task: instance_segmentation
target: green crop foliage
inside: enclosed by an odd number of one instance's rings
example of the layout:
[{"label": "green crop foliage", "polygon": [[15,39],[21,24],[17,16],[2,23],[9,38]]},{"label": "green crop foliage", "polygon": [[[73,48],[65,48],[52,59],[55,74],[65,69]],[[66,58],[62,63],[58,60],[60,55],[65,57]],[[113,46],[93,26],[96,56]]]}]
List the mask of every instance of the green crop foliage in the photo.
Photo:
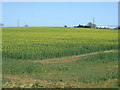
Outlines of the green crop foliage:
[{"label": "green crop foliage", "polygon": [[118,37],[117,30],[110,30],[102,29],[98,30],[94,29],[88,29],[70,28],[52,27],[23,27],[15,28],[10,27],[6,28],[3,28],[3,57],[7,58],[25,60],[29,60],[27,59],[34,60],[41,60],[51,58],[55,58],[67,56],[83,54],[92,52],[109,50],[113,50],[118,48]]},{"label": "green crop foliage", "polygon": [[[3,63],[2,67],[3,75],[3,87],[7,87],[4,85],[8,85],[8,87],[28,87],[35,88],[39,87],[48,88],[82,88],[98,86],[109,87],[117,87],[117,85],[118,71],[118,30],[102,29],[75,28],[69,27],[63,28],[65,27],[3,27],[2,42],[3,40],[2,47],[2,53]],[[66,57],[72,56],[81,55],[98,52],[107,51],[111,51],[109,50],[113,50],[113,52],[109,52],[99,53],[88,55],[81,57],[79,57],[75,60],[68,60],[68,62],[47,63],[37,62],[38,61],[44,61],[47,59]],[[24,82],[25,81],[18,82],[21,80],[27,79],[25,78],[29,78],[30,82],[25,82],[25,86],[20,82]],[[33,81],[35,83],[32,83],[32,79]],[[39,80],[44,80],[42,81],[44,82],[40,81]],[[15,78],[13,77],[16,76]],[[12,85],[13,82],[13,86]]]}]

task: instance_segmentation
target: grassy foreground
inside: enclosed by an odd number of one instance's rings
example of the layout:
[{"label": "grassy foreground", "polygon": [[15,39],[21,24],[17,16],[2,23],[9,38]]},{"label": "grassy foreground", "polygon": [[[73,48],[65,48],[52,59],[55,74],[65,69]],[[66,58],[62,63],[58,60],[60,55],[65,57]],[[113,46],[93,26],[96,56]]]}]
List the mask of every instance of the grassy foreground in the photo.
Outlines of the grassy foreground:
[{"label": "grassy foreground", "polygon": [[[51,27],[16,27],[18,28],[12,27],[4,28],[3,29],[3,81],[3,87],[13,87],[18,88],[22,87],[39,88],[43,87],[44,88],[84,88],[89,87],[87,88],[107,87],[111,88],[114,87],[118,87],[118,81],[117,83],[118,73],[118,32],[117,30],[101,29],[93,29],[73,28]],[[56,60],[56,61],[52,58],[60,58]],[[45,60],[45,58],[48,62],[43,63]],[[82,57],[80,56],[78,58],[78,55],[83,55]],[[50,59],[53,62],[49,63]],[[90,53],[94,53],[96,54],[88,54]],[[102,52],[100,53],[95,53],[96,52]],[[68,56],[73,56],[72,58]],[[65,58],[68,57],[70,58]]]}]

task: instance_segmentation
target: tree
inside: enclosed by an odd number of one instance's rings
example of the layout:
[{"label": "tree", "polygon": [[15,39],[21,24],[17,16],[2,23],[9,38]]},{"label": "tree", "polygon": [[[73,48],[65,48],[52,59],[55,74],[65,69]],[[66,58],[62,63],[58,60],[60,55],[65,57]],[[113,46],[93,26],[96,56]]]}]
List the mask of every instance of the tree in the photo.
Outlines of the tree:
[{"label": "tree", "polygon": [[25,27],[28,27],[30,25],[25,25]]},{"label": "tree", "polygon": [[1,23],[0,22],[0,26],[3,26],[5,24]]},{"label": "tree", "polygon": [[81,27],[82,29],[83,25],[78,24],[80,25],[76,26],[80,28]]},{"label": "tree", "polygon": [[67,27],[67,25],[64,25],[64,27]]}]

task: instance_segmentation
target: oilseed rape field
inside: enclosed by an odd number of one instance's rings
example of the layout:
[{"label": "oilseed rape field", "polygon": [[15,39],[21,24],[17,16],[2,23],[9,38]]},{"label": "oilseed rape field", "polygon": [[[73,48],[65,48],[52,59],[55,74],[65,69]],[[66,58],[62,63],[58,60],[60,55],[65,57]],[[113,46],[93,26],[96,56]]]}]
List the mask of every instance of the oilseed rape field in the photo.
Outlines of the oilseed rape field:
[{"label": "oilseed rape field", "polygon": [[62,27],[3,27],[2,30],[2,70],[3,76],[2,74],[3,82],[2,80],[3,88],[100,88],[104,87],[109,88],[117,88],[118,86],[118,51],[119,53],[118,46],[118,30],[116,29],[96,29],[84,28]]}]

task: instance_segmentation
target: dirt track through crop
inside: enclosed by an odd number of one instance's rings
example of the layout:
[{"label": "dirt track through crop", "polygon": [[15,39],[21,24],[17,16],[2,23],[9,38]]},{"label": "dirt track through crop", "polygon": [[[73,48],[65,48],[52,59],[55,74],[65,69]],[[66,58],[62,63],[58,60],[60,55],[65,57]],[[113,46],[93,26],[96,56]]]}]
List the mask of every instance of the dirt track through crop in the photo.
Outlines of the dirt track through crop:
[{"label": "dirt track through crop", "polygon": [[36,60],[31,62],[35,62],[46,63],[57,63],[64,62],[68,62],[76,60],[78,60],[78,58],[86,56],[91,55],[102,53],[115,52],[119,50],[108,50],[110,51],[106,51],[96,52],[91,53],[80,55],[72,56],[59,58],[48,59],[42,60]]},{"label": "dirt track through crop", "polygon": [[108,84],[108,85],[105,84],[111,81],[116,81],[117,83],[117,79],[107,80],[103,82],[103,85],[98,84],[97,86],[93,81],[91,84],[82,82],[73,82],[75,81],[69,82],[56,81],[46,80],[42,80],[31,78],[33,77],[26,76],[22,75],[24,76],[21,76],[17,75],[19,76],[15,75],[3,75],[4,77],[5,78],[9,80],[12,80],[3,84],[3,87],[8,88],[14,88],[16,85],[18,87],[19,85],[19,88],[33,88],[33,86],[37,84],[38,86],[35,88],[42,88],[51,87],[55,85],[55,86],[59,86],[60,88],[64,88],[66,86],[75,86],[73,87],[77,86],[75,87],[80,86],[82,85],[83,87],[94,88],[110,87],[112,86]]}]

